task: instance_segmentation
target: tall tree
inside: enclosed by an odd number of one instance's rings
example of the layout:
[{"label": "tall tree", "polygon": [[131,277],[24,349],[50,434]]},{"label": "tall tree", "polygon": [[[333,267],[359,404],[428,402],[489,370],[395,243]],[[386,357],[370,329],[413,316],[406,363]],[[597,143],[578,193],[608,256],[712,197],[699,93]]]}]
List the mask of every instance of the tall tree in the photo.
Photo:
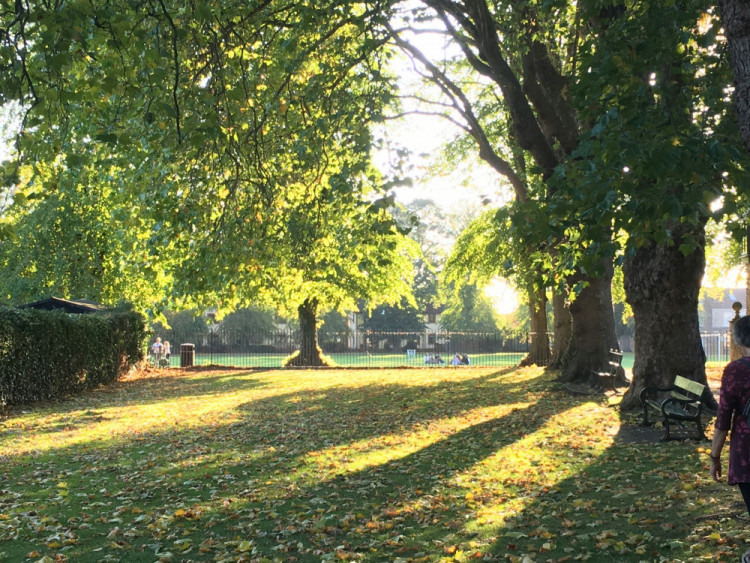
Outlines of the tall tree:
[{"label": "tall tree", "polygon": [[[480,156],[508,180],[521,204],[535,206],[550,195],[546,190],[536,194],[531,192],[509,147],[517,146],[532,160],[536,174],[544,180],[551,178],[555,168],[576,149],[582,125],[568,93],[568,83],[577,71],[577,60],[573,54],[579,41],[575,7],[564,3],[546,4],[526,3],[522,8],[509,4],[479,0],[425,0],[416,18],[439,21],[460,50],[461,73],[457,79],[450,76],[443,61],[433,61],[403,37],[406,30],[391,29],[397,44],[409,53],[424,72],[441,90],[460,125],[478,146]],[[563,322],[557,343],[571,337],[563,375],[567,379],[588,378],[591,369],[598,369],[606,364],[607,352],[615,340],[610,288],[611,270],[603,257],[597,269],[573,272],[569,280],[577,289],[571,331],[567,333]],[[459,78],[468,74],[467,83],[480,86],[481,98],[471,100]],[[527,224],[529,237],[538,234],[538,225]],[[570,24],[564,32],[560,21]]]},{"label": "tall tree", "polygon": [[[581,80],[572,93],[584,109],[581,114],[594,124],[563,172],[562,186],[552,214],[557,217],[576,217],[578,226],[567,221],[565,226],[589,244],[591,254],[613,254],[613,247],[624,248],[624,286],[635,320],[635,361],[632,384],[623,402],[623,408],[637,407],[640,389],[647,385],[667,386],[678,373],[705,384],[705,360],[698,327],[698,296],[705,263],[705,224],[710,216],[725,211],[709,205],[724,193],[731,193],[744,165],[732,134],[724,91],[728,77],[716,46],[717,34],[703,3],[686,1],[678,4],[644,3],[610,12],[606,21],[592,17],[601,14],[599,3],[582,3],[583,14],[595,27],[581,50],[581,64],[590,71],[586,81]],[[627,238],[616,236],[625,231]]]},{"label": "tall tree", "polygon": [[387,52],[373,50],[381,41],[372,29],[380,14],[361,5],[333,2],[324,6],[275,1],[223,3],[220,9],[210,0],[186,4],[169,0],[134,2],[130,1],[50,4],[43,2],[20,3],[2,12],[3,48],[0,53],[0,103],[19,102],[23,114],[14,165],[4,169],[16,206],[22,206],[21,193],[44,197],[64,186],[71,171],[86,166],[91,185],[98,186],[113,167],[127,178],[119,193],[124,208],[135,207],[148,218],[152,231],[146,241],[152,252],[174,257],[165,275],[173,276],[172,290],[140,299],[173,300],[183,306],[219,305],[226,311],[253,301],[294,303],[303,326],[303,356],[314,363],[317,308],[335,306],[357,295],[399,300],[408,284],[399,265],[404,255],[402,235],[369,191],[378,182],[369,168],[369,123],[378,118],[390,94],[381,59]]},{"label": "tall tree", "polygon": [[363,323],[363,328],[374,331],[397,332],[412,332],[419,333],[424,331],[424,322],[420,311],[415,307],[404,301],[395,305],[380,305],[372,309],[366,317]]},{"label": "tall tree", "polygon": [[274,317],[274,313],[271,309],[255,306],[235,310],[221,319],[221,326],[223,330],[238,332],[249,334],[256,333],[266,334],[272,332],[275,328]]},{"label": "tall tree", "polygon": [[[750,152],[750,67],[746,64],[750,57],[750,7],[747,2],[739,0],[721,0],[719,3],[722,21],[727,39],[734,82],[734,91],[733,96],[738,118],[740,136],[746,149]],[[735,210],[733,219],[738,219],[730,225],[737,239],[745,239],[745,248],[750,248],[750,213],[748,213],[749,202],[744,200],[740,209]],[[746,265],[746,294],[750,296],[750,258]],[[748,307],[749,297],[746,301],[746,311],[750,310]]]},{"label": "tall tree", "polygon": [[496,317],[491,300],[482,293],[482,288],[475,283],[464,283],[455,291],[447,301],[447,306],[440,319],[440,324],[443,329],[450,331],[496,332],[498,328]]},{"label": "tall tree", "polygon": [[115,304],[122,300],[132,302],[145,311],[153,305],[154,298],[164,295],[168,290],[172,278],[166,273],[175,258],[168,248],[162,249],[151,240],[154,221],[122,197],[122,170],[110,169],[106,176],[85,168],[69,169],[64,173],[52,167],[47,180],[56,184],[55,192],[41,200],[34,200],[27,206],[18,205],[23,200],[16,192],[14,204],[5,216],[8,232],[0,241],[0,296],[16,304],[54,295],[64,298],[86,298],[106,304]]},{"label": "tall tree", "polygon": [[750,58],[750,6],[747,2],[740,0],[719,0],[721,17],[728,43],[730,58],[734,79],[734,91],[733,96],[738,117],[740,135],[747,150],[750,151],[750,68],[747,63]]}]

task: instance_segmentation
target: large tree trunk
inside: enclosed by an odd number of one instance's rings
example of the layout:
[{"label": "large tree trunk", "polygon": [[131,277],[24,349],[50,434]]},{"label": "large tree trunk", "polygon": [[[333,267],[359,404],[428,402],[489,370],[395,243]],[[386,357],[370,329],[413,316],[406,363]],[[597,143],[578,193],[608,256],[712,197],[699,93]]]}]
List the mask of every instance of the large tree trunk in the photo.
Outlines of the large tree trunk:
[{"label": "large tree trunk", "polygon": [[611,291],[613,268],[611,261],[603,261],[603,275],[594,278],[577,275],[572,277],[570,281],[574,284],[581,281],[587,282],[585,286],[570,304],[570,310],[572,321],[572,334],[570,344],[564,356],[560,380],[571,382],[590,382],[593,371],[607,371],[609,359],[609,349],[617,346]]},{"label": "large tree trunk", "polygon": [[738,115],[740,135],[746,148],[750,151],[750,3],[744,0],[721,0],[720,6],[722,21],[729,47],[730,61],[734,76],[734,99]]},{"label": "large tree trunk", "polygon": [[570,345],[572,334],[572,321],[567,299],[567,294],[557,291],[553,295],[553,308],[554,328],[553,337],[552,356],[548,367],[552,369],[561,369],[564,355]]},{"label": "large tree trunk", "polygon": [[[627,258],[624,265],[624,284],[627,300],[633,311],[635,324],[634,347],[635,358],[632,382],[621,404],[623,409],[640,408],[639,394],[644,387],[651,386],[665,388],[672,384],[677,374],[707,386],[705,370],[705,355],[700,337],[698,319],[698,300],[705,263],[705,240],[702,226],[693,228],[692,234],[684,224],[676,224],[672,230],[674,245],[662,246],[652,242],[638,249],[633,256]],[[699,240],[698,248],[686,256],[680,250],[681,239],[690,233]],[[709,406],[716,407],[716,401],[708,391],[704,399]]]},{"label": "large tree trunk", "polygon": [[[720,7],[721,18],[728,44],[730,57],[730,62],[734,77],[734,101],[738,116],[740,135],[746,149],[750,152],[750,3],[743,0],[720,0]],[[745,314],[750,314],[750,262],[746,266],[747,274],[745,308]],[[750,227],[746,237],[747,244],[750,248]]]},{"label": "large tree trunk", "polygon": [[531,365],[544,366],[548,365],[550,358],[550,351],[546,308],[547,302],[547,297],[545,288],[536,288],[529,286],[528,292],[531,335],[531,344],[528,356],[521,363],[521,365]]},{"label": "large tree trunk", "polygon": [[298,314],[300,326],[300,345],[299,354],[293,357],[286,365],[290,367],[315,367],[327,365],[322,356],[322,352],[318,346],[317,335],[317,318],[318,300],[314,299],[306,299],[298,308]]}]

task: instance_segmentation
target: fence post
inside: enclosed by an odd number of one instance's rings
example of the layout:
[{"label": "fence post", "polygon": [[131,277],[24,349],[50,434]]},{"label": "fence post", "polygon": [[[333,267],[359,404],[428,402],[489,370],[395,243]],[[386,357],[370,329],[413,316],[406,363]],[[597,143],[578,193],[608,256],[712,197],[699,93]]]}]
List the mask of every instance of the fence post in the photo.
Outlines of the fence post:
[{"label": "fence post", "polygon": [[733,327],[735,322],[741,318],[739,312],[743,305],[739,302],[733,303],[732,308],[735,312],[735,316],[729,323],[729,333],[730,337],[729,341],[730,353],[730,361],[733,361],[739,359],[744,355],[742,349],[734,342],[733,333]]}]

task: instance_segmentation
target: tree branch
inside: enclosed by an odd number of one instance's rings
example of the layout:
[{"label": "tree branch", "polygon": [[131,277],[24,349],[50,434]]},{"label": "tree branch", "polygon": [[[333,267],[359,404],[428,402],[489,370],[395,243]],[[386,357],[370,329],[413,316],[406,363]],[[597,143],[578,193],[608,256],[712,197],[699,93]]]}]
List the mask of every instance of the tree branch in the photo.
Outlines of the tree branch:
[{"label": "tree branch", "polygon": [[172,94],[176,116],[176,127],[178,143],[182,142],[181,126],[180,107],[178,96],[178,91],[180,79],[180,64],[178,52],[177,31],[176,26],[163,1],[164,0],[158,0],[164,14],[171,28],[171,41],[175,76],[172,90]]},{"label": "tree branch", "polygon": [[411,55],[412,59],[420,62],[431,75],[431,79],[451,101],[453,107],[466,121],[468,125],[458,125],[473,137],[479,146],[480,157],[507,179],[511,184],[519,201],[528,201],[528,188],[509,163],[497,154],[493,148],[480,122],[474,114],[469,101],[461,88],[448,77],[443,71],[438,68],[417,48],[405,40],[392,29],[389,24],[385,24],[396,44],[403,50]]}]

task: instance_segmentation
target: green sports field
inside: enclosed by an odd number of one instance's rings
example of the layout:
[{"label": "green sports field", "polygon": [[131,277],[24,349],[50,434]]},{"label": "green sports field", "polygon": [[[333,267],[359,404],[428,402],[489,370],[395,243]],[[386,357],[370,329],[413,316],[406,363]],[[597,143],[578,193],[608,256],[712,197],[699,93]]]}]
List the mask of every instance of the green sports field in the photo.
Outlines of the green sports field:
[{"label": "green sports field", "polygon": [[[450,367],[450,356],[446,356],[444,364],[425,364],[423,356],[419,355],[410,357],[403,353],[393,354],[338,354],[327,354],[340,367],[360,367],[364,368],[375,367],[422,367],[433,368]],[[287,356],[282,354],[205,354],[195,353],[195,365],[210,365],[244,367],[277,368],[282,367],[282,362]],[[525,353],[497,353],[495,354],[482,354],[470,355],[471,365],[485,367],[504,367],[515,366],[525,357]],[[171,367],[180,367],[180,358],[173,356],[171,360]]]},{"label": "green sports field", "polygon": [[[439,368],[444,367],[450,367],[450,355],[445,364],[425,364],[422,356],[408,357],[404,354],[335,354],[328,354],[336,363],[340,367],[382,368],[401,367]],[[194,360],[195,366],[205,366],[209,365],[251,368],[280,368],[287,355],[281,354],[206,354],[196,353]],[[470,355],[471,365],[477,367],[508,367],[518,365],[526,353],[516,352],[510,353],[480,354]],[[707,366],[721,366],[727,363],[727,359],[716,356],[707,356]],[[634,353],[624,353],[622,363],[624,369],[633,369]],[[178,354],[171,358],[170,367],[180,367],[180,358]]]}]

